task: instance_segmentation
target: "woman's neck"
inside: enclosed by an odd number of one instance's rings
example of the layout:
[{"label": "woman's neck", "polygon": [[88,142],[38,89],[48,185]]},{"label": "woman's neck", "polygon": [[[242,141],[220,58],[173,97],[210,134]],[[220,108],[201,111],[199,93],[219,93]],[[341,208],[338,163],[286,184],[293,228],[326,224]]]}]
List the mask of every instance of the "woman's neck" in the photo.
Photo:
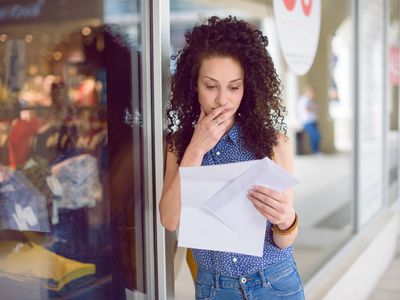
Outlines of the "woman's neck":
[{"label": "woman's neck", "polygon": [[229,124],[226,129],[224,133],[224,135],[228,133],[234,125],[236,120],[235,117],[235,116],[233,117],[228,120]]}]

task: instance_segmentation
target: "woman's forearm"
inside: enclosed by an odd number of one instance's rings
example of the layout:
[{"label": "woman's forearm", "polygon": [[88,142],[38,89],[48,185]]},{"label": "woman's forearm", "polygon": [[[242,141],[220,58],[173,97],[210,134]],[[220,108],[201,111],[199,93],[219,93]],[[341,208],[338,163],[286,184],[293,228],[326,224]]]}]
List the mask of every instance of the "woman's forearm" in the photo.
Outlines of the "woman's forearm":
[{"label": "woman's forearm", "polygon": [[167,230],[171,231],[175,231],[178,226],[179,222],[181,204],[180,201],[180,179],[179,172],[177,171],[173,180],[169,187],[165,189],[165,191],[160,201],[159,209],[160,211],[160,219],[161,223]]},{"label": "woman's forearm", "polygon": [[193,166],[201,166],[202,161],[204,156],[204,153],[203,153],[197,149],[196,149],[190,145],[189,145],[186,150],[181,162],[180,166],[182,167]]}]

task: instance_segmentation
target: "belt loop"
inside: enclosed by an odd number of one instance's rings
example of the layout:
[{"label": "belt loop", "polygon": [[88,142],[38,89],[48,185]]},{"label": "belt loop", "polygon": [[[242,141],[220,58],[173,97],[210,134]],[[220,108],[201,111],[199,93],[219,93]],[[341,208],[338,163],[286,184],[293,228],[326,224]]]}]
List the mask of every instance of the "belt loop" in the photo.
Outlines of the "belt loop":
[{"label": "belt loop", "polygon": [[266,280],[265,272],[264,270],[260,270],[259,273],[262,283],[262,285],[264,288],[268,287]]},{"label": "belt loop", "polygon": [[218,273],[215,273],[215,285],[216,289],[220,289],[220,273],[216,272]]}]

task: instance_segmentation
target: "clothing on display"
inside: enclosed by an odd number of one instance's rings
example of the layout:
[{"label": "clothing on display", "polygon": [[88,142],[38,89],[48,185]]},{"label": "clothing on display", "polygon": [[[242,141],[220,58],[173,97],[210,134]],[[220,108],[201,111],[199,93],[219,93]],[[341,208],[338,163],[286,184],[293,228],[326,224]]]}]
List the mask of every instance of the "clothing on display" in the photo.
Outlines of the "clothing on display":
[{"label": "clothing on display", "polygon": [[53,204],[57,198],[57,194],[50,187],[48,178],[50,177],[49,162],[44,158],[40,156],[34,156],[28,160],[21,171],[22,171],[31,184],[35,186],[46,199],[47,207],[49,216],[53,219]]},{"label": "clothing on display", "polygon": [[0,121],[0,164],[7,165],[9,165],[9,157],[8,153],[9,153],[8,145],[9,133],[11,129],[11,121]]},{"label": "clothing on display", "polygon": [[99,181],[99,172],[96,158],[87,154],[83,154],[78,156],[67,159],[55,165],[51,168],[51,172],[57,179],[59,181],[62,188],[62,198],[59,204],[59,207],[73,209],[84,207],[93,207],[102,197],[102,188]]},{"label": "clothing on display", "polygon": [[73,120],[66,120],[62,126],[59,132],[59,137],[57,143],[57,150],[61,152],[62,153],[70,149],[76,148],[76,144],[79,137],[79,129],[77,125]]},{"label": "clothing on display", "polygon": [[96,274],[96,265],[88,263],[83,263],[63,257],[52,252],[41,246],[31,242],[1,241],[0,246],[0,276],[2,276],[22,281],[30,281],[36,279],[42,279],[43,286],[54,291],[60,291],[65,285],[83,277]]},{"label": "clothing on display", "polygon": [[90,77],[83,80],[79,88],[78,98],[76,99],[77,103],[78,104],[84,106],[91,105],[96,105],[95,84],[94,78],[90,78]]},{"label": "clothing on display", "polygon": [[22,88],[19,94],[19,101],[23,107],[44,106],[50,106],[52,102],[50,95],[50,89],[51,83],[55,81],[55,76],[50,74],[46,76],[36,75],[27,79]]},{"label": "clothing on display", "polygon": [[38,189],[29,182],[23,173],[17,170],[13,170],[0,164],[0,229],[10,229],[22,231],[31,231],[48,232],[50,231],[46,198]]},{"label": "clothing on display", "polygon": [[60,125],[58,122],[49,122],[43,125],[39,129],[33,140],[32,155],[37,155],[45,158],[49,161],[51,161],[60,153],[57,149],[57,144],[59,139]]},{"label": "clothing on display", "polygon": [[31,147],[32,139],[37,132],[41,124],[38,118],[34,118],[30,120],[26,120],[18,119],[13,122],[12,128],[9,137],[9,156],[10,166],[13,168],[25,163],[29,157],[31,153]]},{"label": "clothing on display", "polygon": [[49,203],[54,195],[52,191],[49,187],[46,181],[47,177],[51,175],[49,169],[49,162],[45,159],[39,156],[34,156],[30,158],[21,170],[29,181],[48,199]]}]

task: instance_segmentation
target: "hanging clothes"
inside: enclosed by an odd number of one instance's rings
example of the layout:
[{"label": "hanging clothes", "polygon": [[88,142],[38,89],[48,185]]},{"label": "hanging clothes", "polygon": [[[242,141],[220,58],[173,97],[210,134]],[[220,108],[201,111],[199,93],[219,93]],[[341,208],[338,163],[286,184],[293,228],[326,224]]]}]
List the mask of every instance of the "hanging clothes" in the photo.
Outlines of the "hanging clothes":
[{"label": "hanging clothes", "polygon": [[57,157],[60,152],[57,148],[59,138],[60,134],[61,126],[60,124],[54,122],[50,122],[40,127],[34,139],[33,144],[32,155],[39,156],[45,158],[49,161],[51,161]]},{"label": "hanging clothes", "polygon": [[9,165],[9,148],[8,143],[11,126],[11,121],[0,121],[0,164],[7,165]]},{"label": "hanging clothes", "polygon": [[17,170],[13,170],[5,166],[0,165],[0,229],[9,229],[23,231],[27,231],[50,232],[48,213],[47,208],[46,197],[38,191],[36,187],[31,184],[24,175],[23,173]]},{"label": "hanging clothes", "polygon": [[62,161],[51,167],[51,172],[57,179],[60,183],[62,188],[62,198],[59,207],[73,209],[81,208],[86,206],[91,207],[95,206],[96,202],[102,200],[102,188],[99,179],[99,174],[97,160],[95,157],[87,154],[82,154]]},{"label": "hanging clothes", "polygon": [[26,163],[21,171],[26,177],[40,192],[46,199],[46,204],[48,212],[49,217],[53,220],[53,204],[56,199],[58,195],[54,193],[52,189],[49,184],[49,178],[51,175],[49,167],[49,161],[43,157],[39,156],[33,156]]},{"label": "hanging clothes", "polygon": [[9,164],[11,168],[15,168],[20,165],[24,164],[28,159],[31,153],[32,148],[31,147],[32,139],[36,134],[41,124],[41,122],[36,118],[29,120],[25,120],[19,119],[15,120],[12,126],[9,137]]}]

